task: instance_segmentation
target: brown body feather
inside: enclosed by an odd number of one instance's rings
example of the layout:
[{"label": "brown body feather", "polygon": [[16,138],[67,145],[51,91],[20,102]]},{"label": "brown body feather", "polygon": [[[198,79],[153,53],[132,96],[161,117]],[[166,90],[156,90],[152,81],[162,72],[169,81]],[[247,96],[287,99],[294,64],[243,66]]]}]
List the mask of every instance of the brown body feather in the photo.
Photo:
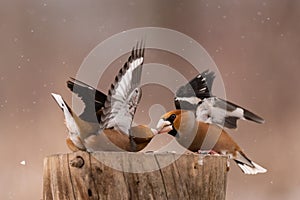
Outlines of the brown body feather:
[{"label": "brown body feather", "polygon": [[213,124],[209,124],[197,121],[193,112],[189,111],[181,110],[175,110],[169,112],[162,116],[162,119],[167,120],[171,117],[170,116],[175,114],[176,116],[172,123],[172,127],[176,132],[177,133],[175,137],[180,144],[188,149],[193,152],[214,150],[213,151],[223,155],[227,155],[235,161],[244,173],[249,174],[263,173],[267,171],[260,166],[253,162],[248,158],[246,156],[238,145],[227,132],[218,126]]},{"label": "brown body feather", "polygon": [[[92,135],[86,139],[85,138],[84,145],[90,151],[134,151],[134,152],[142,150],[151,140],[154,135],[150,128],[144,125],[139,125],[131,128],[132,139],[134,143],[133,144],[128,135],[113,129],[106,129],[99,134],[95,135]],[[71,151],[76,151],[81,150],[85,151],[87,149],[80,149],[68,138],[66,142],[68,146]]]}]

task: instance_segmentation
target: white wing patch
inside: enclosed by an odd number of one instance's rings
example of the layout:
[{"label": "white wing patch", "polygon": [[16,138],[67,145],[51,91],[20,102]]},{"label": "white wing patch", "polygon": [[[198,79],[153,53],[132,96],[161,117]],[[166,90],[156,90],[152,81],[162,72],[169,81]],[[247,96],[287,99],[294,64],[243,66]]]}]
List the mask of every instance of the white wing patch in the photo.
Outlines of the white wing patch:
[{"label": "white wing patch", "polygon": [[140,99],[141,93],[141,92],[137,87],[129,96],[126,100],[122,102],[122,101],[112,99],[111,104],[106,111],[109,110],[110,113],[108,114],[106,120],[107,118],[106,124],[104,124],[105,128],[114,128],[120,130],[124,133],[129,134],[129,130],[131,126],[135,111]]},{"label": "white wing patch", "polygon": [[193,96],[191,97],[175,97],[175,100],[180,101],[185,101],[190,103],[191,104],[196,104],[196,105],[202,100],[200,98]]},{"label": "white wing patch", "polygon": [[205,98],[197,108],[196,113],[196,118],[199,122],[200,121],[207,123],[224,124],[225,120],[226,112],[227,111],[217,107],[214,107],[214,98],[207,98],[206,100]]},{"label": "white wing patch", "polygon": [[203,100],[202,100],[201,104],[197,107],[196,112],[196,119],[203,122],[208,123],[212,123],[217,124],[223,126],[225,122],[226,117],[235,117],[239,119],[245,119],[244,116],[244,110],[241,108],[236,108],[235,110],[229,111],[224,108],[217,106],[217,103],[218,99],[214,97],[210,97],[212,98],[207,98]]},{"label": "white wing patch", "polygon": [[134,115],[138,104],[141,97],[140,83],[141,79],[142,67],[144,59],[144,49],[141,45],[140,47],[137,46],[132,52],[127,62],[124,66],[119,72],[115,79],[115,83],[111,85],[111,89],[109,91],[107,99],[104,106],[103,114],[101,117],[101,127],[106,128],[113,128],[121,131],[126,134],[129,134],[129,130],[131,126]]}]

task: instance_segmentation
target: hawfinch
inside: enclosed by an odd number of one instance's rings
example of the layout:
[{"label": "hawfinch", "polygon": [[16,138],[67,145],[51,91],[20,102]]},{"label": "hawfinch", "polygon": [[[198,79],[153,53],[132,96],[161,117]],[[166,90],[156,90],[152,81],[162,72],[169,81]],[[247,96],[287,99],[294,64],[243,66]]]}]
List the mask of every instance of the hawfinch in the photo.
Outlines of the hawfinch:
[{"label": "hawfinch", "polygon": [[234,160],[242,171],[246,174],[250,174],[265,173],[267,170],[252,161],[248,158],[246,156],[236,142],[232,139],[228,133],[218,126],[213,124],[209,124],[202,122],[197,121],[193,112],[185,110],[175,110],[167,113],[162,116],[157,125],[157,129],[159,134],[167,133],[174,136],[181,145],[194,152],[208,151],[215,152],[222,155],[226,155],[230,158]]},{"label": "hawfinch", "polygon": [[198,75],[188,83],[180,87],[176,92],[174,100],[176,109],[181,109],[194,111],[197,117],[197,120],[207,123],[216,124],[222,127],[231,128],[237,128],[237,119],[249,120],[258,123],[264,123],[264,119],[244,108],[235,104],[214,96],[211,94],[211,90],[213,82],[215,76],[214,72],[210,72],[207,70],[202,73]]},{"label": "hawfinch", "polygon": [[60,95],[52,93],[53,97],[64,112],[66,126],[69,132],[69,137],[67,140],[68,147],[73,151],[82,150],[90,152],[99,151],[140,151],[152,137],[156,133],[155,130],[142,125],[131,127],[132,122],[136,109],[141,97],[140,81],[144,59],[144,46],[137,46],[132,51],[128,60],[120,70],[118,74],[115,78],[115,82],[112,84],[107,96],[94,88],[84,83],[74,79],[67,82],[69,88],[81,98],[85,105],[83,113],[77,116],[67,104]]}]

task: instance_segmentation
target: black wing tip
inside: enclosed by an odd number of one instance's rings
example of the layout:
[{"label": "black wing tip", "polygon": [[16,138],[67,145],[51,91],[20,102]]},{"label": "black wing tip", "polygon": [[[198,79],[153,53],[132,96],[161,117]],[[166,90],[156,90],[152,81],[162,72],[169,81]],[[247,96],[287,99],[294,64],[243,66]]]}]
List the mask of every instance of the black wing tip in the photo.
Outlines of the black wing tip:
[{"label": "black wing tip", "polygon": [[145,40],[142,39],[141,41],[137,42],[135,47],[132,48],[131,54],[129,58],[128,57],[128,62],[132,62],[133,60],[143,57],[144,59],[145,49]]},{"label": "black wing tip", "polygon": [[238,108],[242,109],[244,113],[243,112],[243,117],[247,120],[255,122],[261,124],[262,124],[266,121],[263,118],[244,108],[240,106],[239,106],[236,104],[219,98],[220,102],[222,101],[226,103],[226,109],[230,111],[232,111],[236,109],[237,108]]},{"label": "black wing tip", "polygon": [[119,71],[116,77],[115,78],[113,85],[112,83],[109,90],[108,95],[109,96],[113,95],[115,87],[116,87],[118,83],[121,79],[122,76],[126,73],[129,68],[129,64],[127,63],[130,63],[139,58],[144,58],[145,50],[145,42],[144,40],[140,40],[142,41],[136,43],[136,46],[133,47],[131,51],[131,55],[128,58],[128,60]]},{"label": "black wing tip", "polygon": [[259,116],[247,110],[244,110],[244,115],[245,119],[261,124],[265,123],[265,120]]},{"label": "black wing tip", "polygon": [[67,86],[72,92],[75,84],[75,82],[73,80],[69,80],[65,83],[67,83]]},{"label": "black wing tip", "polygon": [[196,79],[203,78],[214,80],[216,77],[216,75],[214,71],[210,71],[210,69],[207,69],[205,70],[196,76]]}]

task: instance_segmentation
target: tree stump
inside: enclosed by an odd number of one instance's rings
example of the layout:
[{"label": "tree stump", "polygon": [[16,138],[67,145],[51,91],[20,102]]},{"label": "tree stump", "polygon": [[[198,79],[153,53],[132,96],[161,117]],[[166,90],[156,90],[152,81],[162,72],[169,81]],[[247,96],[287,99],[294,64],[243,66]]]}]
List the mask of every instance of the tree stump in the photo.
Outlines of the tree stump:
[{"label": "tree stump", "polygon": [[221,156],[203,156],[193,153],[185,153],[181,155],[174,153],[147,153],[141,152],[137,153],[123,152],[98,152],[94,153],[78,152],[66,154],[54,155],[45,158],[44,163],[43,200],[70,200],[81,199],[86,200],[93,199],[110,199],[114,200],[123,199],[180,199],[207,199],[221,200],[225,199],[227,171],[227,157]]}]

